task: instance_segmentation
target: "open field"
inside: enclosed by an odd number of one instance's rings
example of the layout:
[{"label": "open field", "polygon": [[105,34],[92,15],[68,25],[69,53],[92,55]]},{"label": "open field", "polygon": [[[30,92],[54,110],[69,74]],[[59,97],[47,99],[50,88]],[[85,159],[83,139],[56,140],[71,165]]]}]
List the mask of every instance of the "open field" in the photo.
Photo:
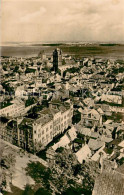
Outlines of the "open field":
[{"label": "open field", "polygon": [[113,58],[124,59],[124,45],[118,44],[86,44],[88,45],[80,44],[76,45],[66,44],[46,44],[39,45],[41,44],[34,44],[36,45],[24,46],[2,46],[1,49],[1,55],[4,56],[8,56],[27,57],[33,57],[37,56],[40,51],[51,52],[57,47],[61,48],[64,54],[65,53],[70,54],[75,56],[78,57],[96,57],[109,58]]}]

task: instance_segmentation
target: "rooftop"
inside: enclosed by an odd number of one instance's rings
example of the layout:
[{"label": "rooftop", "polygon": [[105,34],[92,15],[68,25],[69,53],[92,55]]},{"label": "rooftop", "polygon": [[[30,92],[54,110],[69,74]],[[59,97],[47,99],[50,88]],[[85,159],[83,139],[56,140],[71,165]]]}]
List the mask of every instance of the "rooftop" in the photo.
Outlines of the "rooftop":
[{"label": "rooftop", "polygon": [[43,126],[47,123],[51,121],[52,119],[49,115],[45,115],[36,120],[37,125],[39,123]]}]

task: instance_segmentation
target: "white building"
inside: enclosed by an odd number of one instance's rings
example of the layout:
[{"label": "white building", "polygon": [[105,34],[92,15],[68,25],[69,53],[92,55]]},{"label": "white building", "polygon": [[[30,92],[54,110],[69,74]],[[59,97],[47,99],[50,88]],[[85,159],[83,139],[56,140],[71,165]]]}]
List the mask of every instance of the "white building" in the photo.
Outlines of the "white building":
[{"label": "white building", "polygon": [[9,116],[14,117],[19,116],[25,112],[25,106],[24,102],[20,100],[17,100],[12,102],[4,102],[1,104],[0,115],[1,116]]},{"label": "white building", "polygon": [[72,124],[73,109],[73,105],[66,104],[64,105],[59,105],[59,107],[56,105],[51,104],[49,108],[42,111],[41,113],[41,117],[38,118],[33,125],[33,141],[36,146],[37,149],[38,145],[45,146],[50,142],[54,139],[52,138],[56,136],[59,134],[60,134]]}]

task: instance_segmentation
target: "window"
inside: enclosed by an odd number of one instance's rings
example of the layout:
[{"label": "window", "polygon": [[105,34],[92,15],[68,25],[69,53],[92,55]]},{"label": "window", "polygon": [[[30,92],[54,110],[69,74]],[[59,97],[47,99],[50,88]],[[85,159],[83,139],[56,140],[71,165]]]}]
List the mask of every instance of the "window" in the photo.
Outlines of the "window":
[{"label": "window", "polygon": [[55,126],[54,131],[56,131],[56,127]]},{"label": "window", "polygon": [[49,138],[49,135],[47,133],[46,138]]},{"label": "window", "polygon": [[52,125],[50,125],[50,129],[52,129]]},{"label": "window", "polygon": [[64,119],[66,119],[66,115],[65,114]]},{"label": "window", "polygon": [[36,134],[36,130],[35,129],[34,134]]},{"label": "window", "polygon": [[44,129],[42,132],[42,136],[44,133]]},{"label": "window", "polygon": [[88,117],[91,118],[91,114],[92,113],[88,114]]},{"label": "window", "polygon": [[48,130],[48,126],[46,129],[46,133]]},{"label": "window", "polygon": [[41,134],[38,134],[38,137],[41,137]]}]

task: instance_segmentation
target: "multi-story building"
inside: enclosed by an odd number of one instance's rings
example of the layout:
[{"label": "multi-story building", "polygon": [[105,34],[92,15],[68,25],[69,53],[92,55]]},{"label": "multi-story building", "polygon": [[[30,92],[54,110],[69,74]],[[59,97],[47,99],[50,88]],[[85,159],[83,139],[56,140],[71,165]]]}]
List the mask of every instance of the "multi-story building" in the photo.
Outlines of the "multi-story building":
[{"label": "multi-story building", "polygon": [[15,101],[10,101],[2,102],[1,105],[0,112],[0,116],[5,116],[12,117],[19,116],[24,113],[25,109],[25,105],[23,101],[19,100]]},{"label": "multi-story building", "polygon": [[20,122],[16,120],[9,121],[6,127],[0,131],[0,135],[3,139],[21,147],[27,150],[33,150],[37,151],[40,150],[53,140],[53,138],[62,133],[70,126],[72,125],[73,107],[73,105],[65,102],[65,103],[52,102],[51,104],[50,102],[49,108],[46,108],[37,114],[39,115],[34,119],[26,117]]},{"label": "multi-story building", "polygon": [[81,117],[82,123],[86,126],[90,127],[97,126],[101,126],[102,124],[102,115],[103,113],[97,111],[99,110],[91,109],[86,109],[88,110],[83,110],[82,114],[81,112]]},{"label": "multi-story building", "polygon": [[41,112],[40,118],[37,119],[33,125],[33,142],[37,150],[39,145],[41,146],[45,146],[50,142],[54,139],[53,138],[60,134],[72,124],[73,108],[73,106],[66,103],[62,105],[58,103],[51,103],[49,107]]}]

